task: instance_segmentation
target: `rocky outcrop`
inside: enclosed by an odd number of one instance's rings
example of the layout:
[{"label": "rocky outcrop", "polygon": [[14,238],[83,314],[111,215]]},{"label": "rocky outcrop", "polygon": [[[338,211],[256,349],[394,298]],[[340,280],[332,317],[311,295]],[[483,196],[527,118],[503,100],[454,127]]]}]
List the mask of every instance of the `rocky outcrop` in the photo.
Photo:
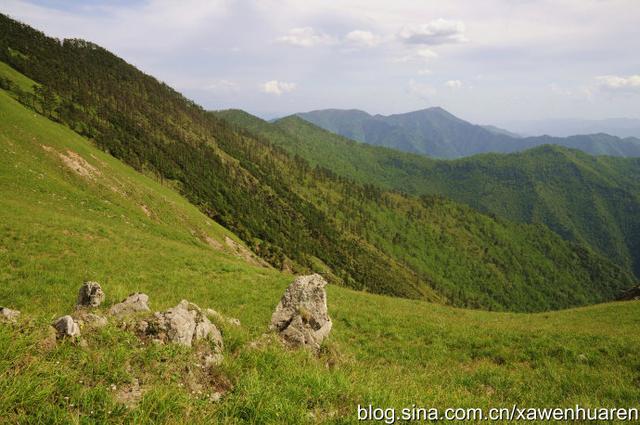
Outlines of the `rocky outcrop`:
[{"label": "rocky outcrop", "polygon": [[272,316],[270,329],[276,331],[285,342],[291,346],[297,347],[301,346],[316,351],[320,348],[320,345],[329,333],[332,327],[332,322],[328,314],[325,287],[327,283],[323,277],[317,274],[298,277],[287,289]]},{"label": "rocky outcrop", "polygon": [[169,342],[175,343],[190,347],[195,341],[204,340],[208,340],[213,341],[217,352],[221,352],[223,348],[223,340],[220,332],[214,324],[210,322],[206,315],[198,306],[183,299],[178,305],[163,312],[156,312],[151,319],[139,323],[139,330],[145,335],[152,338],[156,341],[164,343]]},{"label": "rocky outcrop", "polygon": [[143,293],[134,293],[128,297],[120,303],[113,305],[109,310],[109,314],[115,316],[121,316],[134,313],[141,312],[150,311],[148,304],[149,297]]},{"label": "rocky outcrop", "polygon": [[76,338],[80,336],[80,329],[78,324],[74,320],[71,316],[67,315],[61,317],[54,322],[53,326],[56,330],[58,338],[64,338],[68,337],[72,338]]},{"label": "rocky outcrop", "polygon": [[4,307],[0,307],[0,322],[16,323],[20,315],[20,311],[14,310]]},{"label": "rocky outcrop", "polygon": [[617,298],[618,301],[625,301],[640,300],[640,285],[638,285],[626,291]]},{"label": "rocky outcrop", "polygon": [[98,307],[105,300],[105,295],[99,283],[91,281],[86,281],[80,288],[78,295],[77,303],[77,307]]}]

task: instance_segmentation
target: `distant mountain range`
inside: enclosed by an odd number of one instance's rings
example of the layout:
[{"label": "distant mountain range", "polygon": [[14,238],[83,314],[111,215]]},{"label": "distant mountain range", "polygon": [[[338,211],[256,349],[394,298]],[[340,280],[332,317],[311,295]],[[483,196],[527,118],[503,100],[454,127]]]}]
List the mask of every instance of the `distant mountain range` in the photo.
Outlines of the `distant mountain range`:
[{"label": "distant mountain range", "polygon": [[535,137],[523,137],[497,127],[476,125],[463,120],[439,107],[435,107],[412,112],[387,116],[379,115],[371,115],[361,110],[351,110],[329,109],[296,114],[301,118],[318,126],[342,136],[373,145],[389,147],[407,152],[425,154],[436,158],[453,159],[486,152],[509,153],[521,151],[545,144],[552,144],[581,150],[589,154],[628,157],[640,157],[640,138],[621,138],[603,133],[565,137],[539,136]]},{"label": "distant mountain range", "polygon": [[623,138],[631,137],[640,138],[640,119],[626,118],[609,118],[611,119],[594,120],[572,119],[554,119],[523,121],[514,121],[506,122],[501,125],[522,136],[528,136],[547,135],[559,137],[565,137],[578,134],[587,134],[604,133]]},{"label": "distant mountain range", "polygon": [[523,223],[544,224],[565,238],[588,246],[640,277],[640,158],[625,158],[590,155],[563,147],[544,145],[524,152],[509,154],[484,154],[458,160],[435,160],[428,157],[356,142],[322,129],[296,116],[286,117],[269,124],[240,111],[227,111],[218,113],[228,120],[242,126],[280,146],[292,154],[302,157],[315,166],[325,167],[337,174],[361,182],[416,195],[440,195],[466,204],[478,210],[498,217]]}]

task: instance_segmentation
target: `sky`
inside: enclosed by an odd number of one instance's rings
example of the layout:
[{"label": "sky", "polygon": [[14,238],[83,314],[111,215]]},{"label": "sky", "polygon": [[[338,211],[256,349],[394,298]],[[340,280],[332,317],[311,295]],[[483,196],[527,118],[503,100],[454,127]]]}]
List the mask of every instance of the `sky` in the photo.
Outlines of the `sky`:
[{"label": "sky", "polygon": [[371,113],[395,114],[439,105],[460,117],[478,123],[497,124],[515,120],[535,120],[553,118],[602,119],[616,117],[640,118],[640,1],[636,0],[311,0],[112,0],[1,0],[0,11],[58,38],[81,38],[95,42],[186,95],[208,109],[239,108],[268,119],[323,108],[361,109]]}]

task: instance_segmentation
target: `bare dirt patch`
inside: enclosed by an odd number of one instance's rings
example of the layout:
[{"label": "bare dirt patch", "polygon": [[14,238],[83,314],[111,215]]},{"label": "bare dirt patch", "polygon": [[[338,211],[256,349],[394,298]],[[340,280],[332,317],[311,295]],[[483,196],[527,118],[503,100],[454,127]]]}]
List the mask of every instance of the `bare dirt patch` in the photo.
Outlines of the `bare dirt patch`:
[{"label": "bare dirt patch", "polygon": [[66,153],[58,152],[53,148],[45,145],[41,145],[44,150],[51,153],[56,152],[66,166],[79,175],[86,178],[92,179],[92,180],[101,175],[101,172],[95,167],[89,163],[81,156],[77,153],[71,150],[67,150]]},{"label": "bare dirt patch", "polygon": [[210,246],[215,249],[219,251],[223,250],[223,246],[220,242],[213,238],[207,235],[204,236],[204,241]]},{"label": "bare dirt patch", "polygon": [[225,243],[231,250],[235,255],[242,258],[251,264],[264,267],[268,267],[268,264],[263,260],[255,255],[255,254],[245,247],[227,236],[225,236]]}]

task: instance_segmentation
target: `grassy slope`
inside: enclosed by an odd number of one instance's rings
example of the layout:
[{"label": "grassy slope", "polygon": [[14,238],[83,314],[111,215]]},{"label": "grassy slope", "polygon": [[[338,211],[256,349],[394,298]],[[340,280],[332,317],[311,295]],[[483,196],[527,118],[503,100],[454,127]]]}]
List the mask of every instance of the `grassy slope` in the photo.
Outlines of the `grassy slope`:
[{"label": "grassy slope", "polygon": [[[488,154],[452,161],[436,161],[425,157],[357,143],[325,131],[297,117],[288,117],[277,122],[272,139],[281,146],[317,165],[327,167],[338,174],[364,182],[374,182],[386,188],[400,190],[415,194],[439,194],[467,204],[482,211],[520,222],[544,223],[567,239],[587,244],[636,274],[640,273],[640,160],[608,157],[594,157],[559,147],[544,146],[526,152],[506,155]],[[249,121],[240,114],[228,113],[229,119]]]},{"label": "grassy slope", "polygon": [[[24,311],[20,328],[0,325],[0,418],[10,423],[186,423],[355,423],[355,405],[372,403],[383,406],[510,406],[515,402],[530,406],[571,406],[575,403],[592,406],[635,406],[639,397],[640,302],[616,303],[542,314],[511,314],[461,310],[422,302],[366,294],[330,285],[329,308],[334,321],[334,330],[319,359],[302,352],[287,352],[273,343],[256,350],[247,346],[265,330],[270,315],[291,276],[270,269],[251,266],[232,255],[212,249],[197,236],[204,233],[219,240],[229,234],[168,189],[126,167],[70,131],[28,111],[0,91],[0,303]],[[226,348],[224,365],[205,376],[204,394],[212,391],[222,375],[233,381],[234,389],[219,403],[212,403],[191,392],[195,371],[193,353],[174,347],[145,346],[129,334],[111,325],[101,331],[84,331],[85,347],[63,342],[51,348],[42,343],[50,319],[72,311],[79,282],[87,278],[99,280],[107,292],[106,308],[130,292],[141,290],[149,293],[153,310],[167,308],[183,298],[241,318],[242,329],[222,325]],[[94,181],[78,175],[63,164],[57,153],[44,150],[42,144],[61,152],[75,151],[100,172]],[[145,394],[138,406],[129,410],[115,400],[110,386],[124,387],[135,378],[141,379]],[[139,205],[143,204],[154,214],[148,218]]]}]

